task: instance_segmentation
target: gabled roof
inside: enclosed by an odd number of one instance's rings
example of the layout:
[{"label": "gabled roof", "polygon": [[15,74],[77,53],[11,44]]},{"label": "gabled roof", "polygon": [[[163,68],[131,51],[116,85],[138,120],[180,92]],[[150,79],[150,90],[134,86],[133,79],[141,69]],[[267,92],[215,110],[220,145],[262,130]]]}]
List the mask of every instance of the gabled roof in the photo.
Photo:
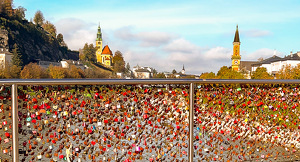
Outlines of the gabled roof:
[{"label": "gabled roof", "polygon": [[294,53],[296,54],[292,54],[284,57],[283,60],[283,61],[292,60],[300,60],[300,58],[298,54],[299,53]]},{"label": "gabled roof", "polygon": [[256,65],[269,64],[274,62],[281,61],[284,59],[275,55],[272,56],[272,57],[265,59],[257,63],[251,65]]},{"label": "gabled roof", "polygon": [[145,72],[150,73],[150,71],[146,69],[138,69],[134,71],[137,72]]},{"label": "gabled roof", "polygon": [[108,46],[107,44],[103,49],[102,52],[102,54],[106,54],[113,55],[113,54],[109,47]]},{"label": "gabled roof", "polygon": [[251,71],[251,65],[254,64],[258,63],[258,61],[240,61],[240,69],[245,69],[249,71]]}]

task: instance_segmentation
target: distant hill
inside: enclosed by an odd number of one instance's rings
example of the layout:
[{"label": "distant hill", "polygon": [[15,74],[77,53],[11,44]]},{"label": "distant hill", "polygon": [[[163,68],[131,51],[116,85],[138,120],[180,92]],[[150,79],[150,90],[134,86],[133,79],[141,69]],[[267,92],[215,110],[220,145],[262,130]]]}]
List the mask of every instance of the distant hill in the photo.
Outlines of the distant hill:
[{"label": "distant hill", "polygon": [[79,53],[76,51],[71,51],[65,46],[60,45],[57,39],[52,36],[41,27],[25,20],[14,19],[11,17],[5,16],[7,17],[0,17],[0,27],[2,30],[0,31],[0,39],[5,37],[5,32],[1,32],[6,30],[8,38],[8,47],[11,52],[15,43],[17,44],[22,55],[23,63],[25,65],[31,62],[35,62],[36,60],[53,61],[58,61],[63,59],[67,59],[78,60],[79,58]]}]

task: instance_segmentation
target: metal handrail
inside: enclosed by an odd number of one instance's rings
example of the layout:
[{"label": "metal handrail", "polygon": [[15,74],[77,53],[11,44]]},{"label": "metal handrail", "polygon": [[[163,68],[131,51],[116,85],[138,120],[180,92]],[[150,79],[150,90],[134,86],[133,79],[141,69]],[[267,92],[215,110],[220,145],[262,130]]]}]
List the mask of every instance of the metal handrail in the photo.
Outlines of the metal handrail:
[{"label": "metal handrail", "polygon": [[197,84],[237,84],[237,83],[244,84],[300,84],[300,80],[277,80],[273,79],[269,80],[270,79],[260,80],[238,79],[0,79],[0,85],[11,85],[15,84],[20,85],[70,85],[74,84],[83,85],[98,85],[103,84],[101,85],[116,84],[188,84],[192,83]]},{"label": "metal handrail", "polygon": [[300,80],[233,80],[227,79],[223,80],[213,79],[0,79],[0,85],[12,86],[12,118],[13,122],[12,126],[13,132],[13,162],[19,162],[18,137],[18,113],[17,90],[17,86],[20,85],[115,85],[120,84],[124,85],[145,84],[185,84],[190,85],[190,99],[189,122],[189,132],[190,130],[189,139],[189,161],[192,162],[194,154],[193,139],[193,131],[194,121],[193,119],[194,103],[190,101],[194,100],[194,90],[195,84],[300,84]]}]

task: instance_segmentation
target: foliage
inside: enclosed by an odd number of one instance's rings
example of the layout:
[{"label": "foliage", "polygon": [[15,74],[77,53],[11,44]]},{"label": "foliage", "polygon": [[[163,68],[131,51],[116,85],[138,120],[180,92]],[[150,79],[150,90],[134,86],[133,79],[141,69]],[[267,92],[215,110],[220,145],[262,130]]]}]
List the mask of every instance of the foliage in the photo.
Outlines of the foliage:
[{"label": "foliage", "polygon": [[177,72],[174,68],[172,71],[172,74],[176,74]]},{"label": "foliage", "polygon": [[20,6],[19,7],[15,9],[15,11],[14,16],[17,18],[15,19],[24,20],[25,18],[25,12],[28,11],[24,8]]},{"label": "foliage", "polygon": [[37,25],[42,26],[45,20],[45,19],[42,12],[39,10],[35,13],[33,20],[33,22]]},{"label": "foliage", "polygon": [[52,22],[46,21],[42,26],[44,30],[48,32],[51,36],[55,38],[56,36],[56,26],[55,28],[54,24],[50,23]]},{"label": "foliage", "polygon": [[251,76],[251,79],[273,79],[275,78],[268,73],[266,68],[264,67],[258,67],[253,73]]},{"label": "foliage", "polygon": [[243,73],[242,75],[240,72],[237,72],[233,70],[232,69],[227,67],[228,66],[225,66],[221,67],[217,74],[216,79],[244,79]]},{"label": "foliage", "polygon": [[95,56],[96,49],[93,45],[93,44],[88,45],[88,43],[85,43],[84,47],[83,48],[83,56],[81,56],[82,60],[94,62],[96,61],[96,54]]},{"label": "foliage", "polygon": [[0,3],[0,13],[3,15],[12,16],[13,11],[12,7],[13,5],[13,1],[11,0],[1,0]]},{"label": "foliage", "polygon": [[113,68],[115,72],[125,72],[125,62],[123,56],[123,55],[120,51],[116,51],[114,56],[113,59],[113,64],[114,62]]},{"label": "foliage", "polygon": [[153,78],[166,78],[165,74],[163,73],[157,73],[153,75]]},{"label": "foliage", "polygon": [[290,66],[292,65],[288,65],[283,68],[276,74],[276,78],[279,79],[300,79],[300,64],[299,64],[295,67]]},{"label": "foliage", "polygon": [[62,79],[66,77],[66,72],[64,68],[57,66],[50,65],[48,68],[50,78],[55,79]]},{"label": "foliage", "polygon": [[17,44],[14,44],[13,48],[14,47],[12,51],[12,56],[13,54],[12,59],[12,64],[18,66],[22,66],[23,62],[22,63],[22,58],[21,58],[22,56],[20,52]]},{"label": "foliage", "polygon": [[74,65],[70,65],[69,69],[66,71],[67,73],[66,77],[69,78],[84,78],[84,72],[79,68],[78,68]]},{"label": "foliage", "polygon": [[204,74],[203,72],[200,76],[200,79],[215,79],[216,77],[215,73],[211,72],[210,73],[206,72]]},{"label": "foliage", "polygon": [[6,63],[6,65],[4,67],[0,68],[0,78],[5,79],[19,78],[21,70],[21,67],[19,66],[13,65],[10,63]]},{"label": "foliage", "polygon": [[30,63],[26,65],[25,65],[22,71],[21,72],[20,77],[23,79],[36,79],[47,78],[48,76],[48,75],[45,70],[45,69],[38,65],[39,64],[34,63]]},{"label": "foliage", "polygon": [[60,45],[64,47],[67,47],[67,45],[64,41],[63,35],[60,33],[57,35],[57,40]]},{"label": "foliage", "polygon": [[127,63],[125,69],[125,73],[127,76],[131,76],[131,72],[130,65],[131,64]]},{"label": "foliage", "polygon": [[85,76],[85,78],[111,78],[111,72],[103,70],[104,69],[93,68],[89,68],[84,70]]}]

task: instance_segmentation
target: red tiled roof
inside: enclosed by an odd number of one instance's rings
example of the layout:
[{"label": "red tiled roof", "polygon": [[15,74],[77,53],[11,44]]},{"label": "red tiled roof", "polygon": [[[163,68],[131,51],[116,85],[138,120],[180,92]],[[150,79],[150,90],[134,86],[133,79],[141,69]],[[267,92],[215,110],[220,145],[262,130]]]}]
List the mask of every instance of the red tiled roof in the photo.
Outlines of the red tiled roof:
[{"label": "red tiled roof", "polygon": [[102,54],[106,54],[113,55],[113,54],[109,47],[108,46],[107,44],[103,49],[102,52]]}]

